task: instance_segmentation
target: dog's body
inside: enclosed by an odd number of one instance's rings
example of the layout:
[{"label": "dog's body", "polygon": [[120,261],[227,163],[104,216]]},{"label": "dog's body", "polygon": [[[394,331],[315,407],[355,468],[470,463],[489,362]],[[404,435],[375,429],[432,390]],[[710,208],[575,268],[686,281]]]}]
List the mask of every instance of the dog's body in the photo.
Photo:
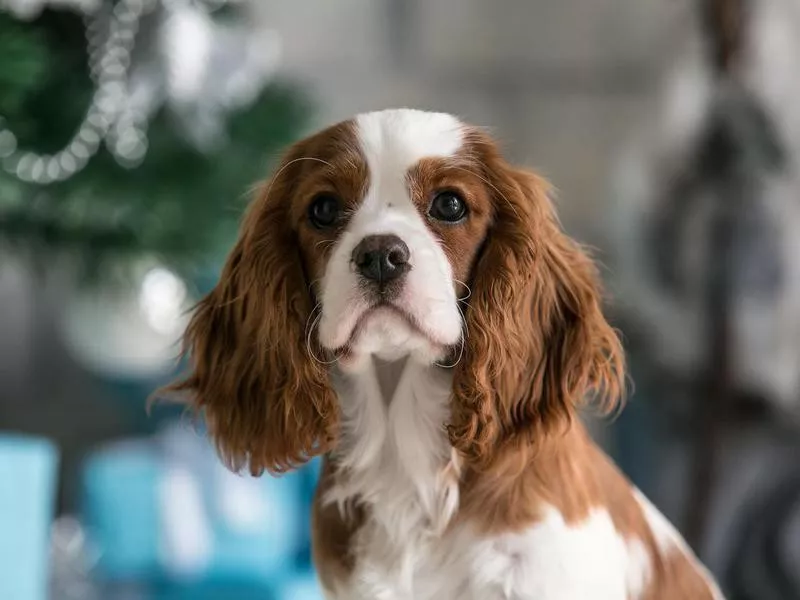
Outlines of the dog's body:
[{"label": "dog's body", "polygon": [[541,179],[507,165],[486,134],[444,114],[399,110],[365,114],[296,144],[253,206],[218,286],[200,304],[186,336],[195,371],[175,389],[189,391],[206,416],[223,458],[235,469],[248,465],[253,472],[288,470],[316,453],[326,457],[314,511],[314,558],[326,595],[334,600],[716,600],[722,595],[677,533],[593,445],[576,414],[584,395],[593,392],[613,408],[624,372],[619,340],[601,315],[598,284],[591,261],[560,231]]},{"label": "dog's body", "polygon": [[451,380],[447,373],[413,363],[403,365],[395,390],[382,390],[378,379],[391,366],[377,363],[361,376],[343,385],[339,395],[346,420],[341,444],[326,461],[314,509],[314,556],[319,576],[330,598],[338,600],[579,600],[665,600],[722,598],[707,573],[664,517],[632,487],[594,444],[577,421],[569,433],[551,441],[516,479],[497,479],[490,474],[465,477],[440,425],[448,414]]}]

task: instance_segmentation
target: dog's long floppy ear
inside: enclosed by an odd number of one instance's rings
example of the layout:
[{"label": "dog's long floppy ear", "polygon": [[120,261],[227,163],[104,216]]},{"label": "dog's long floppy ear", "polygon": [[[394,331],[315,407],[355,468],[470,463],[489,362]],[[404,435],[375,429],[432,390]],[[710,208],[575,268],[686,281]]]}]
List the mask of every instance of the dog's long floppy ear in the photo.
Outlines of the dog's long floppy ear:
[{"label": "dog's long floppy ear", "polygon": [[576,408],[591,392],[608,411],[615,407],[623,391],[624,357],[619,339],[602,314],[599,279],[593,263],[581,248],[563,233],[548,195],[548,184],[534,174],[513,168],[500,156],[493,143],[481,134],[475,141],[495,203],[494,219],[481,253],[472,271],[471,294],[465,315],[466,337],[464,357],[455,370],[452,422],[449,429],[452,444],[476,467],[487,466],[503,447],[532,449],[546,436],[568,425],[575,416]]},{"label": "dog's long floppy ear", "polygon": [[326,368],[312,357],[307,344],[306,328],[312,309],[312,296],[304,271],[297,241],[289,219],[290,206],[303,156],[303,145],[296,145],[285,157],[272,180],[261,187],[242,224],[238,241],[229,256],[217,285],[197,306],[186,332],[184,346],[191,363],[191,372],[185,379],[170,386],[166,391],[187,394],[192,405],[202,412],[222,458],[235,471],[247,465],[253,474],[286,471],[329,449],[337,433],[338,415]]}]

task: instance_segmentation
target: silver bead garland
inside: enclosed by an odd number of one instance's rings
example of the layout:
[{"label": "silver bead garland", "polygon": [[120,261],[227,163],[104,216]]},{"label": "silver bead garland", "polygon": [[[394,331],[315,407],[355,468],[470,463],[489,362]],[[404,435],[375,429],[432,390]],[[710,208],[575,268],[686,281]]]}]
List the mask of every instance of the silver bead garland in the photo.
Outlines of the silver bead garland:
[{"label": "silver bead garland", "polygon": [[[158,7],[159,0],[121,0],[111,8],[105,2],[96,10],[84,14],[87,40],[87,49],[90,73],[96,88],[85,117],[72,138],[61,150],[53,154],[39,154],[18,148],[17,138],[0,114],[0,164],[6,172],[26,182],[44,185],[68,179],[82,170],[104,142],[119,164],[129,167],[136,166],[144,157],[147,150],[147,117],[130,110],[125,110],[131,57],[141,17]],[[230,0],[205,0],[207,10],[214,10]],[[161,0],[165,6],[186,0]]]}]

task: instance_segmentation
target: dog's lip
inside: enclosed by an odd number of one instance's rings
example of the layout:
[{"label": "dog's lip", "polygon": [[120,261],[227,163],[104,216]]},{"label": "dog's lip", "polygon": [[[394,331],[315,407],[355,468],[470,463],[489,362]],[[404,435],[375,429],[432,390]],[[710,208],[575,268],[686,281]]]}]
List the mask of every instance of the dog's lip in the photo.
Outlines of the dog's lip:
[{"label": "dog's lip", "polygon": [[382,300],[365,308],[357,318],[348,338],[345,343],[333,349],[333,353],[346,355],[350,353],[354,341],[358,338],[362,331],[367,320],[376,314],[385,311],[400,317],[418,334],[424,337],[431,343],[437,346],[444,348],[449,345],[437,339],[428,329],[424,327],[414,315],[405,309],[389,301]]}]

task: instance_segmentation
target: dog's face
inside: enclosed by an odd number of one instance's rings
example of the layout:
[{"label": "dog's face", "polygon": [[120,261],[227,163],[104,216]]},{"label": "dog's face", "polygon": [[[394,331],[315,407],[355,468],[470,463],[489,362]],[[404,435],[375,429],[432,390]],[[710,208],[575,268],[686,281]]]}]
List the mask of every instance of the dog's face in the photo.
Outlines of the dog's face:
[{"label": "dog's face", "polygon": [[298,234],[299,247],[317,305],[309,331],[344,370],[358,368],[373,354],[390,360],[407,354],[426,362],[441,361],[462,343],[463,318],[459,302],[467,298],[471,267],[485,237],[492,215],[491,198],[478,168],[462,152],[469,132],[452,115],[399,112],[367,114],[318,135],[297,150],[303,180],[291,200]]},{"label": "dog's face", "polygon": [[583,252],[560,231],[542,180],[507,164],[487,134],[448,115],[407,110],[368,113],[332,127],[294,145],[253,204],[217,287],[199,305],[185,338],[195,366],[191,376],[173,388],[190,392],[196,405],[204,409],[222,454],[235,468],[248,463],[252,471],[287,469],[337,443],[339,407],[329,376],[332,367],[347,373],[368,367],[373,355],[389,360],[407,357],[435,368],[453,369],[453,408],[449,428],[452,445],[475,462],[491,460],[493,448],[512,441],[528,445],[547,428],[571,419],[574,407],[589,388],[601,388],[615,400],[623,370],[618,340],[602,316],[594,268]]}]

